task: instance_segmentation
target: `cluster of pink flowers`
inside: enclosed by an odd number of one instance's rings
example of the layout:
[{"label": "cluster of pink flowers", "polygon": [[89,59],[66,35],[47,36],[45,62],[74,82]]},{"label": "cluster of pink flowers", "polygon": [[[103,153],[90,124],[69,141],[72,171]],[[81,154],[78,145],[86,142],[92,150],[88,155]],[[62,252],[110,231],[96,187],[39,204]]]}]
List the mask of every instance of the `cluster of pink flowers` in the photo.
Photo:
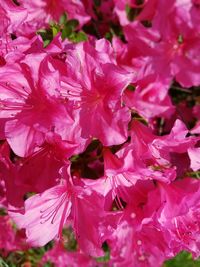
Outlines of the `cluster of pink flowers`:
[{"label": "cluster of pink flowers", "polygon": [[[94,260],[104,256],[103,244],[108,246],[110,256],[106,266],[117,267],[160,267],[165,260],[173,257],[182,250],[186,250],[196,257],[200,257],[200,180],[190,177],[200,169],[200,106],[198,94],[194,94],[200,85],[200,0],[146,0],[139,4],[137,0],[111,0],[107,1],[77,0],[39,0],[35,1],[11,0],[0,0],[0,206],[7,214],[0,217],[0,249],[5,254],[17,249],[42,246],[53,240],[55,245],[44,257],[42,261],[51,260],[58,267],[70,266],[93,267],[102,265]],[[55,35],[48,46],[44,46],[41,36],[35,33],[42,28],[47,30],[51,21],[58,22],[65,11],[68,19],[78,21],[75,32],[94,28],[94,34],[87,32],[87,41],[76,43],[61,37],[62,31]],[[77,250],[72,252],[65,251],[62,233],[64,227],[72,227],[77,243]],[[185,93],[187,97],[177,103],[173,99],[171,91],[173,87],[180,90],[180,95]],[[110,41],[103,37],[109,32],[111,25],[117,26],[122,35],[114,33]],[[12,227],[12,219],[19,229]]]}]

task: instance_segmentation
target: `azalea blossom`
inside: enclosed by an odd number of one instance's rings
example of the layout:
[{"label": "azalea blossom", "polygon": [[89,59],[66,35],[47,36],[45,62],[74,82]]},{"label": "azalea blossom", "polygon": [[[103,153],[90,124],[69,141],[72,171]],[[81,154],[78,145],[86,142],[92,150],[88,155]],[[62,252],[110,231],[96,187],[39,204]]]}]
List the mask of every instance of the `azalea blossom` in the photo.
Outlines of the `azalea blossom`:
[{"label": "azalea blossom", "polygon": [[2,0],[0,4],[0,230],[0,257],[8,266],[16,256],[17,262],[11,264],[42,266],[49,263],[59,267],[95,267],[160,267],[183,250],[189,252],[194,259],[200,256],[200,183],[199,179],[200,161],[200,106],[199,102],[200,68],[199,46],[200,42],[200,2],[196,0],[147,0],[143,1],[129,0],[110,0],[106,1],[80,0],[38,0],[34,1],[12,0]]}]

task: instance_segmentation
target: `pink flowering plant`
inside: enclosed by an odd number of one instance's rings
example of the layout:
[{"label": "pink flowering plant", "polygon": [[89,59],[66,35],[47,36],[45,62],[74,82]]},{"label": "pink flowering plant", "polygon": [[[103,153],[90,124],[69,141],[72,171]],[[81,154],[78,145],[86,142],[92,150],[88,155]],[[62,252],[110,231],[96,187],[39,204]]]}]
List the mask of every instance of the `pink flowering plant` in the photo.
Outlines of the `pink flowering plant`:
[{"label": "pink flowering plant", "polygon": [[200,153],[200,0],[81,0],[37,0],[33,1],[13,0],[0,0],[0,266],[23,267],[123,267],[200,266]]}]

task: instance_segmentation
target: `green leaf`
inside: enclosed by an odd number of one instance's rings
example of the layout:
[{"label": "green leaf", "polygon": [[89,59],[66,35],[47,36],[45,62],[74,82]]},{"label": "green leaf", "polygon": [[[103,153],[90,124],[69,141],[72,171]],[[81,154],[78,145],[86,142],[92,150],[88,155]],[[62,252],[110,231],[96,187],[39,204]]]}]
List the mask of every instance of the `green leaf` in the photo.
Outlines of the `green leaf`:
[{"label": "green leaf", "polygon": [[87,35],[83,32],[81,31],[77,33],[72,33],[69,37],[70,40],[76,43],[83,42],[81,41],[86,41],[87,39]]},{"label": "green leaf", "polygon": [[164,265],[162,266],[165,267],[200,267],[200,260],[193,260],[191,254],[185,251],[184,251],[180,253],[176,256],[176,257],[170,260],[166,261]]},{"label": "green leaf", "polygon": [[109,261],[110,259],[110,250],[106,242],[104,242],[102,246],[103,249],[105,253],[104,256],[96,258],[96,261],[101,263],[105,263]]},{"label": "green leaf", "polygon": [[55,37],[60,30],[59,26],[55,25],[52,27],[53,38],[54,37]]},{"label": "green leaf", "polygon": [[88,39],[86,34],[84,32],[80,31],[79,33],[78,31],[76,38],[76,42],[88,41],[86,40]]},{"label": "green leaf", "polygon": [[3,267],[9,267],[9,265],[7,265],[7,264],[0,256],[0,266]]},{"label": "green leaf", "polygon": [[65,25],[62,31],[62,36],[61,34],[62,40],[63,40],[67,38],[72,34],[73,30],[73,28],[66,25]]},{"label": "green leaf", "polygon": [[70,27],[74,30],[79,24],[79,21],[75,19],[72,19],[68,21],[67,20],[66,27]]},{"label": "green leaf", "polygon": [[130,85],[127,86],[127,89],[131,91],[135,91],[135,86],[134,86],[130,84]]},{"label": "green leaf", "polygon": [[126,4],[125,9],[127,15],[131,10],[131,7],[128,5],[127,6]]},{"label": "green leaf", "polygon": [[99,7],[100,5],[101,7],[101,0],[93,0],[95,6]]},{"label": "green leaf", "polygon": [[53,32],[52,28],[47,28],[49,29],[43,30],[43,29],[38,31],[37,34],[39,34],[42,38],[44,43],[44,47],[45,47],[52,41],[53,37]]},{"label": "green leaf", "polygon": [[50,44],[51,40],[45,40],[44,43],[44,47],[45,47],[49,46],[47,45]]},{"label": "green leaf", "polygon": [[7,214],[7,213],[5,209],[4,208],[0,208],[0,216],[8,215]]},{"label": "green leaf", "polygon": [[45,267],[54,267],[54,264],[48,261],[49,262],[47,262],[42,266]]},{"label": "green leaf", "polygon": [[138,14],[140,9],[138,8],[133,8],[128,5],[126,5],[125,9],[127,17],[129,21],[133,21]]},{"label": "green leaf", "polygon": [[53,20],[50,20],[49,23],[50,26],[53,26],[57,23]]},{"label": "green leaf", "polygon": [[59,24],[61,24],[61,25],[66,23],[67,21],[67,14],[65,13],[63,13],[60,18],[59,20]]},{"label": "green leaf", "polygon": [[42,37],[43,41],[45,39],[47,34],[46,30],[41,30],[36,33],[38,34]]},{"label": "green leaf", "polygon": [[107,40],[111,41],[113,36],[112,32],[106,32],[105,37]]}]

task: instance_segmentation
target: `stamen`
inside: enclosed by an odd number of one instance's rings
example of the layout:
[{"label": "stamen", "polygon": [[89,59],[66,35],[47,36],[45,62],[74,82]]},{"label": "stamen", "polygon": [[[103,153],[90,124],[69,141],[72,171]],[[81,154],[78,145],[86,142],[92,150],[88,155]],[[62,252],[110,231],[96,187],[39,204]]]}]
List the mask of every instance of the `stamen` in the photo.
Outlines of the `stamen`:
[{"label": "stamen", "polygon": [[[67,81],[67,83],[69,86],[70,87],[65,87],[65,85],[63,85],[63,89],[60,93],[62,98],[77,102],[77,107],[80,107],[82,103],[83,104],[87,104],[89,103],[92,104],[90,105],[95,104],[101,100],[102,100],[102,95],[96,90],[90,90],[86,89],[86,87],[71,83]],[[71,87],[72,89],[67,89]]]},{"label": "stamen", "polygon": [[65,193],[61,196],[62,197],[58,196],[54,198],[51,198],[51,200],[58,199],[58,201],[57,201],[50,206],[44,210],[41,210],[40,213],[42,213],[40,217],[41,220],[40,223],[43,224],[51,219],[51,223],[52,225],[55,221],[57,215],[64,202],[67,201],[68,197],[67,193]]},{"label": "stamen", "polygon": [[113,192],[116,205],[118,209],[123,210],[124,208],[120,198],[118,195],[119,189],[117,186],[116,180],[114,176],[113,176],[111,177],[110,178],[111,184],[113,188]]},{"label": "stamen", "polygon": [[33,105],[30,105],[26,104],[23,102],[19,103],[21,102],[17,102],[6,100],[1,100],[0,98],[0,110],[9,110],[7,111],[14,110],[20,110],[18,111],[25,110],[31,110],[33,107]]}]

